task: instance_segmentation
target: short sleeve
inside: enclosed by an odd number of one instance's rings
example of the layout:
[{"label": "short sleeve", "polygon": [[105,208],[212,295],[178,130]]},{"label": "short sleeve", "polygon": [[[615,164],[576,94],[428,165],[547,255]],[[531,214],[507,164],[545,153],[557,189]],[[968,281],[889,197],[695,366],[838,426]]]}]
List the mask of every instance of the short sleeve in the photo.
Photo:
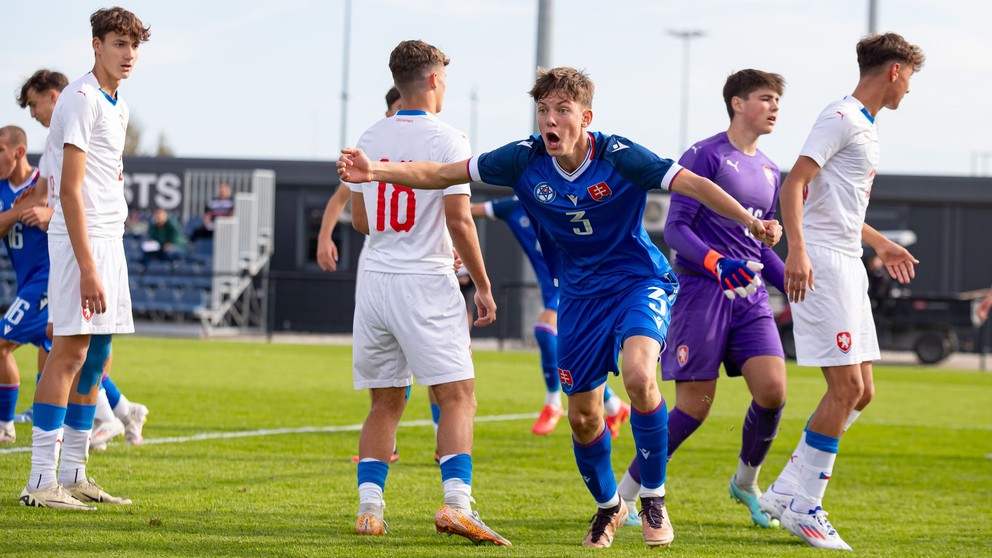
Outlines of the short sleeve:
[{"label": "short sleeve", "polygon": [[644,190],[659,189],[670,190],[671,184],[677,174],[683,167],[670,159],[662,158],[640,145],[615,135],[607,144],[613,146],[620,145],[624,147],[610,151],[604,157],[610,160],[623,176]]},{"label": "short sleeve", "polygon": [[[449,132],[440,136],[437,148],[437,161],[445,163],[453,163],[468,160],[471,156],[471,149],[469,140],[464,134],[455,130]],[[468,183],[454,185],[443,189],[443,195],[462,194],[472,194]]]},{"label": "short sleeve", "polygon": [[508,144],[495,150],[470,158],[468,171],[472,180],[500,186],[512,186],[523,173],[525,169],[529,154],[534,145],[534,140],[533,138]]},{"label": "short sleeve", "polygon": [[822,168],[825,163],[849,143],[851,136],[850,126],[845,121],[847,116],[838,111],[827,114],[826,112],[820,115],[814,125],[799,155],[811,158]]},{"label": "short sleeve", "polygon": [[[98,106],[94,99],[90,99],[86,91],[80,90],[70,92],[66,92],[60,97],[59,102],[64,102],[61,112],[63,127],[63,144],[71,144],[83,151],[88,152],[94,126],[98,117]],[[90,90],[89,95],[97,93]]]}]

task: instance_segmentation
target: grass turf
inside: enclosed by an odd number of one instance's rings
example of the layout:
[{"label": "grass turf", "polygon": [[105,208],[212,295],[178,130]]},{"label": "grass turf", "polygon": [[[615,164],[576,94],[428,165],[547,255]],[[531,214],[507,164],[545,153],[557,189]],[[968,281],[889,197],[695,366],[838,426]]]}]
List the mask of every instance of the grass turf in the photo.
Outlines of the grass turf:
[{"label": "grass turf", "polygon": [[[544,397],[536,353],[476,351],[478,415],[475,438],[473,495],[486,523],[514,542],[512,548],[474,547],[465,539],[436,535],[431,518],[442,501],[426,393],[415,386],[405,417],[398,434],[401,460],[389,469],[386,516],[392,533],[379,539],[352,535],[357,501],[354,466],[349,459],[357,450],[357,430],[368,408],[368,394],[352,390],[349,346],[277,345],[122,337],[115,340],[114,379],[129,398],[147,404],[151,411],[144,447],[129,447],[118,441],[104,453],[91,455],[88,470],[109,492],[134,498],[133,507],[102,506],[97,513],[71,513],[20,507],[16,500],[29,472],[29,453],[0,453],[3,482],[0,492],[0,555],[39,556],[207,556],[586,556],[591,552],[579,546],[595,507],[576,472],[566,421],[548,438],[530,435],[531,417],[483,422],[488,415],[536,414]],[[989,556],[992,552],[992,461],[985,456],[992,451],[992,374],[882,365],[875,368],[877,399],[845,437],[824,505],[835,527],[860,556]],[[753,528],[743,508],[729,500],[727,484],[736,467],[741,422],[749,400],[743,381],[722,379],[710,418],[680,449],[668,467],[668,505],[676,531],[671,556],[821,556],[785,531]],[[790,366],[788,402],[778,437],[762,473],[762,488],[774,479],[826,385],[818,370]],[[308,426],[337,427],[336,431],[304,432],[184,441],[167,438]],[[610,556],[642,556],[646,551],[637,528],[620,529]],[[618,477],[634,453],[627,425],[614,443],[614,464]],[[23,378],[34,378],[34,351],[25,347],[16,352]],[[30,448],[30,426],[17,424],[17,448]],[[19,409],[26,405],[34,391],[26,380]],[[674,400],[673,385],[661,386],[670,405]]]}]

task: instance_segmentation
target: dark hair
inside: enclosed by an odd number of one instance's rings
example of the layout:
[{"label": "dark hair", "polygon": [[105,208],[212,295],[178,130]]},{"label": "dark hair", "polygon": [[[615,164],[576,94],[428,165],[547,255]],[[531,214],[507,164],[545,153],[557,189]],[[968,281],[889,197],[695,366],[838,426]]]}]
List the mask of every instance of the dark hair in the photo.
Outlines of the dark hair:
[{"label": "dark hair", "polygon": [[399,91],[394,85],[386,92],[385,98],[387,110],[391,108],[394,103],[398,101],[402,97]]},{"label": "dark hair", "polygon": [[728,114],[732,121],[734,114],[732,99],[736,97],[746,100],[751,93],[757,90],[765,88],[771,89],[781,96],[784,92],[785,80],[781,75],[753,69],[744,69],[728,76],[723,89],[723,96]]},{"label": "dark hair", "polygon": [[595,86],[589,76],[584,71],[569,67],[558,67],[550,69],[538,68],[538,79],[528,94],[537,102],[554,92],[558,92],[565,98],[576,102],[585,107],[591,108],[595,90]]},{"label": "dark hair", "polygon": [[55,90],[60,93],[68,84],[68,78],[62,73],[46,69],[42,69],[35,72],[22,86],[17,101],[21,108],[26,108],[28,103],[27,96],[29,90],[32,89],[39,93],[44,93],[50,90]]},{"label": "dark hair", "polygon": [[97,10],[90,17],[93,37],[103,40],[107,34],[113,32],[131,39],[136,42],[147,42],[150,37],[150,27],[145,27],[141,21],[131,12],[119,7]]},{"label": "dark hair", "polygon": [[426,78],[439,66],[446,66],[450,63],[450,59],[436,47],[419,40],[401,41],[393,50],[390,55],[389,66],[395,86],[402,96],[403,91],[411,85]]},{"label": "dark hair", "polygon": [[902,36],[895,33],[869,35],[863,38],[857,43],[856,50],[860,73],[863,76],[892,62],[899,62],[913,66],[914,73],[920,70],[924,64],[925,57],[920,47],[909,43]]}]

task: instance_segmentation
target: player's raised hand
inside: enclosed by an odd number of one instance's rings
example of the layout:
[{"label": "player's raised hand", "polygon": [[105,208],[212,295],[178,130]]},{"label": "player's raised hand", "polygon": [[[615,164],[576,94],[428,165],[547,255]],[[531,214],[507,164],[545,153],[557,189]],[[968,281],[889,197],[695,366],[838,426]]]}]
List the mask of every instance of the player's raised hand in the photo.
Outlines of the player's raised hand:
[{"label": "player's raised hand", "polygon": [[491,291],[483,291],[477,288],[474,297],[475,306],[479,315],[472,325],[479,327],[486,327],[492,324],[496,318],[496,305],[492,295]]},{"label": "player's raised hand", "polygon": [[748,228],[753,237],[767,246],[772,247],[780,241],[782,234],[782,228],[780,224],[777,220],[765,220],[755,219],[750,223]]},{"label": "player's raised hand", "polygon": [[754,293],[761,284],[760,276],[755,272],[763,269],[763,264],[756,262],[723,257],[717,261],[715,270],[724,293],[731,301],[737,296],[744,298]]},{"label": "player's raised hand", "polygon": [[881,260],[891,276],[902,284],[908,284],[911,279],[915,277],[915,269],[914,264],[920,263],[908,250],[895,242],[889,241],[882,246],[880,250],[876,250],[877,255]]},{"label": "player's raised hand", "polygon": [[786,294],[790,302],[800,302],[804,300],[808,289],[810,291],[815,291],[814,284],[814,275],[812,266],[807,254],[804,251],[800,253],[795,253],[790,251],[785,261],[784,280],[786,290]]},{"label": "player's raised hand", "polygon": [[361,149],[353,148],[345,148],[341,150],[342,154],[341,158],[337,161],[337,170],[340,178],[344,181],[352,183],[362,183],[371,181],[371,162]]}]

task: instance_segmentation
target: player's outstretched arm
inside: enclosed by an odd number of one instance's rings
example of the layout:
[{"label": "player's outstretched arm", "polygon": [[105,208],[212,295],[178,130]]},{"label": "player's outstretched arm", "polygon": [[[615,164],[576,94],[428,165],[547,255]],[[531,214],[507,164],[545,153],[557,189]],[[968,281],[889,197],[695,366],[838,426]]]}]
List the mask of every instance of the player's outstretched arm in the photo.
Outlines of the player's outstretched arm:
[{"label": "player's outstretched arm", "polygon": [[475,224],[471,212],[468,195],[455,194],[444,196],[444,202],[446,223],[456,251],[476,287],[475,300],[478,316],[473,325],[485,328],[496,320],[496,305],[492,295],[491,286],[482,256]]},{"label": "player's outstretched arm", "polygon": [[361,149],[345,148],[337,164],[338,173],[342,180],[353,183],[378,182],[385,182],[417,189],[442,189],[448,186],[470,182],[467,160],[451,163],[444,163],[425,161],[396,163],[392,162],[372,162]]},{"label": "player's outstretched arm", "polygon": [[915,264],[920,263],[907,249],[885,237],[865,222],[862,229],[862,240],[873,248],[892,278],[903,284],[908,284],[915,275]]},{"label": "player's outstretched arm", "polygon": [[336,271],[336,266],[338,259],[338,249],[331,237],[332,233],[338,222],[340,215],[350,199],[351,190],[342,183],[335,193],[328,201],[325,208],[318,237],[317,256],[318,264],[323,271]]},{"label": "player's outstretched arm", "polygon": [[784,181],[780,191],[780,209],[788,245],[788,253],[785,262],[785,273],[784,284],[789,302],[799,302],[805,299],[807,289],[814,290],[814,272],[807,254],[802,228],[803,190],[821,169],[812,158],[800,156]]},{"label": "player's outstretched arm", "polygon": [[750,231],[755,238],[769,246],[773,246],[780,240],[782,231],[777,221],[763,221],[750,214],[739,202],[710,180],[695,174],[687,169],[682,169],[672,183],[670,190],[690,197],[700,202],[717,213],[743,225]]}]

